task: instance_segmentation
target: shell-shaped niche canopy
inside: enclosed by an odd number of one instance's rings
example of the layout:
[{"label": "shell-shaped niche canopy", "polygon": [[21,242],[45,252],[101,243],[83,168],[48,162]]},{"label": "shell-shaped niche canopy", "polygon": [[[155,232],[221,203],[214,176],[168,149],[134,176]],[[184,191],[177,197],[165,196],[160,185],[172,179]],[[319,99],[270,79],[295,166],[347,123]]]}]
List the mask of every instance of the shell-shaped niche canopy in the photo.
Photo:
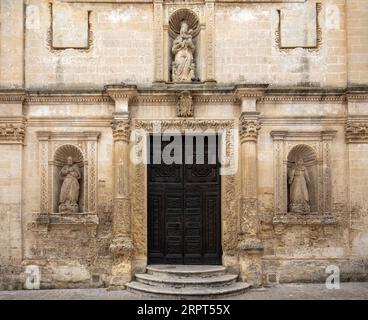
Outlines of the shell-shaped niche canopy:
[{"label": "shell-shaped niche canopy", "polygon": [[61,166],[65,165],[67,163],[67,159],[68,157],[72,157],[74,163],[76,163],[80,166],[83,166],[83,155],[79,148],[75,146],[71,145],[64,145],[59,147],[56,151],[54,156],[54,160],[56,165]]},{"label": "shell-shaped niche canopy", "polygon": [[315,152],[313,148],[307,145],[302,144],[296,146],[289,152],[288,159],[288,163],[290,164],[294,163],[300,159],[303,159],[304,163],[304,165],[309,166],[313,165],[316,163],[317,157]]},{"label": "shell-shaped niche canopy", "polygon": [[169,31],[170,37],[174,39],[175,38],[179,35],[182,22],[185,21],[187,22],[189,29],[193,30],[192,34],[193,38],[197,36],[199,34],[200,30],[200,25],[198,17],[192,10],[187,9],[183,8],[184,9],[179,9],[172,13],[169,20]]}]

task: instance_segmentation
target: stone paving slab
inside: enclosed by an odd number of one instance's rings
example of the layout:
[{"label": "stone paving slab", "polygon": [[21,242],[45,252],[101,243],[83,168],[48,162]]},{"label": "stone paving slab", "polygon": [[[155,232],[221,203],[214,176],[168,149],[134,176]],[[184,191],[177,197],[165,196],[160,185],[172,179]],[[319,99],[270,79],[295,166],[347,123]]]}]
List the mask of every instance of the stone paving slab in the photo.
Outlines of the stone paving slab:
[{"label": "stone paving slab", "polygon": [[[267,288],[253,289],[243,294],[226,298],[226,299],[247,300],[254,300],[258,299],[265,300],[273,300],[277,299],[284,300],[307,299],[326,300],[353,299],[361,299],[368,300],[368,282],[364,283],[342,283],[340,289],[336,290],[328,290],[324,284],[282,284]],[[0,300],[133,300],[154,299],[146,296],[134,294],[124,290],[110,291],[101,287],[100,289],[66,289],[42,290],[0,291]]]}]

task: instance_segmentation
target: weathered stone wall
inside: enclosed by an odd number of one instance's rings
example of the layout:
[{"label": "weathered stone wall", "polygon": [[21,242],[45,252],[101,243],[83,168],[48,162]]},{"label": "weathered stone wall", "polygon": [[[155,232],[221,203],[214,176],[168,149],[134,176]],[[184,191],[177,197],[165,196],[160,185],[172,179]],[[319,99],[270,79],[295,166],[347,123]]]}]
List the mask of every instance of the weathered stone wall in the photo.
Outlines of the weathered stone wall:
[{"label": "weathered stone wall", "polygon": [[[84,105],[75,101],[67,104],[31,102],[28,106],[27,118],[28,122],[28,128],[25,142],[24,157],[25,161],[24,166],[25,177],[24,182],[24,215],[23,219],[24,231],[24,257],[23,266],[32,265],[39,265],[41,276],[41,288],[55,288],[90,287],[107,286],[111,267],[111,261],[109,246],[111,240],[112,184],[112,164],[111,141],[112,137],[110,127],[111,105],[106,103]],[[54,224],[44,225],[36,223],[38,215],[42,212],[40,208],[42,193],[40,185],[42,154],[39,144],[37,133],[47,131],[76,133],[90,131],[98,131],[100,135],[97,148],[97,195],[97,214],[100,222],[95,230],[89,230],[84,224]]]},{"label": "weathered stone wall", "polygon": [[[113,268],[120,269],[109,247],[114,237],[113,218],[117,161],[114,157],[115,143],[111,121],[128,110],[131,120],[177,120],[177,95],[184,88],[193,94],[194,120],[232,120],[237,128],[240,119],[250,113],[253,127],[242,130],[248,140],[236,174],[223,184],[223,196],[228,206],[223,213],[223,240],[224,264],[236,271],[242,270],[239,245],[240,227],[259,226],[259,232],[254,232],[262,244],[261,265],[263,282],[325,281],[327,265],[339,266],[343,280],[368,280],[368,209],[366,205],[368,173],[367,103],[368,67],[367,0],[247,1],[186,2],[182,6],[198,14],[201,25],[198,66],[205,80],[216,80],[217,84],[191,84],[184,87],[154,82],[169,75],[168,14],[180,4],[163,1],[118,1],[0,0],[0,288],[15,289],[24,287],[26,266],[40,266],[41,288],[109,286]],[[52,182],[53,154],[58,146],[70,143],[84,150],[88,158],[90,196],[86,198],[93,212],[86,212],[93,220],[91,224],[77,218],[48,220],[56,210],[49,210],[49,202],[55,203]],[[303,216],[280,215],[279,207],[285,202],[284,182],[287,153],[295,141],[315,148],[321,177],[317,202],[331,207]],[[147,252],[146,226],[145,170],[131,165],[125,173],[129,178],[129,191],[132,195],[131,204],[132,270],[145,269]],[[123,82],[137,85],[136,89],[109,94],[104,86]],[[236,84],[270,84],[267,89],[261,85],[257,94],[251,85],[241,93]],[[118,127],[119,142],[125,148],[125,131]],[[247,167],[256,161],[257,173]]]},{"label": "weathered stone wall", "polygon": [[367,75],[368,67],[368,51],[367,46],[368,40],[368,36],[366,32],[368,25],[368,17],[366,13],[368,8],[368,4],[367,1],[361,0],[350,0],[346,1],[347,23],[347,42],[348,62],[347,60],[348,68],[348,85],[358,85],[367,84],[368,79]]},{"label": "weathered stone wall", "polygon": [[[312,12],[316,10],[316,1],[310,1],[304,4],[278,3],[265,5],[256,3],[228,5],[224,4],[216,6],[216,73],[218,82],[225,82],[270,83],[280,85],[301,85],[310,84],[320,86],[346,86],[346,54],[345,1],[317,1],[321,4],[321,10],[317,16],[318,23],[321,29],[321,43],[310,49],[303,47],[309,45],[295,39],[295,48],[280,49],[276,34],[279,29],[280,18],[278,11],[282,12],[286,10],[299,12],[306,11]],[[288,26],[293,30],[304,27],[302,21],[296,25],[295,20],[293,25]],[[287,37],[291,35],[280,33],[279,37]],[[308,27],[310,31],[317,27],[313,25]],[[294,22],[285,20],[285,24]]]},{"label": "weathered stone wall", "polygon": [[[365,35],[364,30],[368,20],[362,6],[367,5],[361,0],[354,0],[345,5],[345,0],[329,0],[317,1],[313,0],[306,3],[295,3],[279,2],[268,4],[254,2],[248,3],[220,3],[215,5],[215,64],[216,80],[221,83],[247,82],[252,83],[268,83],[280,85],[306,85],[345,87],[348,81],[353,84],[367,83],[363,73],[366,67]],[[154,20],[152,6],[143,3],[131,4],[117,4],[71,3],[62,5],[55,0],[51,8],[47,1],[37,0],[29,0],[26,9],[25,47],[26,62],[25,67],[25,79],[27,88],[101,88],[107,83],[127,82],[147,84],[153,82],[154,58]],[[68,9],[84,13],[71,18],[70,22],[77,21],[67,30],[82,42],[68,40],[68,34],[61,35],[64,29],[58,30],[58,24],[52,21],[68,21]],[[302,20],[298,27],[294,28],[295,23],[290,16],[297,16],[301,12],[310,12],[309,16]],[[313,35],[309,43],[303,41],[303,33]],[[287,46],[283,48],[283,42],[290,38]],[[91,34],[87,35],[88,20]],[[286,31],[294,29],[296,35]],[[203,65],[207,61],[199,61]]]},{"label": "weathered stone wall", "polygon": [[[108,83],[133,82],[133,83],[150,84],[153,80],[153,24],[152,9],[150,5],[135,4],[68,4],[60,7],[56,0],[51,8],[48,1],[40,0],[30,0],[27,9],[27,19],[25,38],[25,52],[26,62],[25,77],[26,87],[32,89],[60,89],[64,88],[73,89],[101,88]],[[53,9],[53,15],[59,14],[61,21],[64,14],[64,24],[67,20],[68,6],[72,6],[69,10],[73,11],[78,10],[83,13],[89,12],[90,36],[91,41],[86,49],[72,49],[67,47],[79,44],[65,41],[63,46],[53,47],[60,44],[52,42],[53,35],[58,36],[50,30]],[[82,36],[88,31],[79,29],[68,31],[74,33],[80,32]],[[86,13],[73,19],[84,19],[86,24],[88,18]],[[81,27],[76,22],[76,28],[82,28],[83,23]]]},{"label": "weathered stone wall", "polygon": [[24,48],[23,44],[24,40],[24,34],[23,30],[24,22],[24,0],[5,0],[0,2],[0,15],[1,19],[0,38],[0,88],[20,88],[24,87]]},{"label": "weathered stone wall", "polygon": [[[263,116],[258,149],[259,165],[259,211],[261,222],[261,236],[264,241],[264,276],[267,282],[292,282],[297,279],[307,282],[326,279],[325,268],[330,265],[337,265],[343,270],[349,258],[349,226],[350,216],[346,182],[349,176],[346,159],[347,149],[345,143],[345,102],[311,104],[307,102],[281,103],[272,103],[268,102],[260,105],[259,109]],[[332,182],[331,188],[332,216],[336,221],[332,223],[317,219],[313,222],[302,217],[300,221],[287,220],[283,223],[274,222],[276,187],[275,180],[287,178],[282,176],[277,176],[281,172],[276,172],[274,164],[277,159],[273,140],[270,133],[278,130],[287,130],[300,133],[332,130],[337,131],[331,145],[330,154],[330,166]],[[314,145],[308,139],[297,143]]]}]

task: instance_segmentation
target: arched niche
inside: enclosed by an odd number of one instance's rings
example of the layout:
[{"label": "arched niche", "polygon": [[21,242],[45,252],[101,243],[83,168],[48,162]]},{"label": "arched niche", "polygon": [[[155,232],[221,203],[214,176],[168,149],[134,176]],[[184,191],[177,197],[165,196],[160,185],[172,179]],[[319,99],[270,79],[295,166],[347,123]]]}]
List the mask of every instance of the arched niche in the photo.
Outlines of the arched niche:
[{"label": "arched niche", "polygon": [[[318,169],[317,154],[310,145],[300,144],[293,147],[288,154],[287,159],[287,177],[288,181],[291,173],[297,164],[298,160],[303,160],[303,166],[304,166],[309,178],[309,183],[308,181],[307,186],[309,197],[309,204],[310,210],[303,213],[314,213],[318,212]],[[288,212],[295,212],[290,204],[290,196],[291,186],[287,181],[287,204]]]},{"label": "arched niche", "polygon": [[167,56],[168,74],[167,78],[171,81],[173,81],[172,76],[172,64],[174,57],[172,53],[173,42],[180,33],[181,25],[183,21],[186,21],[188,25],[188,29],[192,31],[193,42],[195,47],[195,50],[193,55],[195,67],[195,73],[194,78],[201,80],[203,77],[203,72],[201,66],[201,53],[202,49],[201,44],[201,29],[200,22],[199,18],[195,12],[186,8],[182,8],[175,11],[170,15],[167,30],[168,28],[168,46],[167,50],[168,52]]},{"label": "arched niche", "polygon": [[53,195],[52,208],[53,212],[58,213],[60,212],[59,207],[59,203],[61,187],[63,182],[60,177],[60,172],[63,167],[67,164],[68,157],[72,157],[73,161],[79,168],[81,176],[79,180],[79,192],[78,205],[79,209],[78,212],[84,212],[84,205],[85,201],[84,197],[86,188],[85,169],[86,162],[84,159],[82,151],[74,145],[67,144],[61,146],[56,149],[54,154],[52,166],[53,182]]}]

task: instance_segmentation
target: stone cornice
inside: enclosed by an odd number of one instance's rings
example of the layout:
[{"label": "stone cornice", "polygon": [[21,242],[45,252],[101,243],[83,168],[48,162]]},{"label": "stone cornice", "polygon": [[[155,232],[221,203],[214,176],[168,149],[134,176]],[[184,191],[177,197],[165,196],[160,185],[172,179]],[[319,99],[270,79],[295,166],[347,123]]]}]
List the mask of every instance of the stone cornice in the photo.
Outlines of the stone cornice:
[{"label": "stone cornice", "polygon": [[260,99],[265,93],[268,87],[267,83],[263,85],[253,84],[242,84],[240,85],[236,85],[234,88],[234,94],[236,98],[240,100],[246,98]]},{"label": "stone cornice", "polygon": [[327,125],[346,124],[346,116],[308,116],[310,117],[302,116],[260,116],[260,120],[263,126],[294,126],[305,125],[305,124],[318,126],[323,125]]},{"label": "stone cornice", "polygon": [[39,140],[50,140],[50,139],[55,141],[58,140],[71,140],[96,141],[100,138],[101,132],[97,131],[93,131],[73,132],[62,132],[42,131],[38,131],[37,130],[36,135]]},{"label": "stone cornice", "polygon": [[270,134],[273,139],[276,140],[283,140],[287,138],[291,140],[295,139],[297,140],[301,138],[309,140],[332,140],[338,132],[335,130],[311,131],[295,131],[277,130],[273,130]]},{"label": "stone cornice", "polygon": [[147,87],[137,87],[134,85],[107,85],[104,90],[75,90],[53,91],[0,90],[0,103],[24,103],[32,105],[55,104],[100,104],[102,103],[113,104],[116,99],[124,100],[127,99],[130,104],[138,105],[145,104],[175,104],[177,100],[177,94],[182,91],[190,91],[194,104],[198,103],[203,104],[230,104],[240,103],[243,98],[255,98],[260,103],[346,103],[347,101],[368,102],[368,87],[352,88],[287,87],[283,88],[270,87],[267,85],[220,85],[218,84],[210,86],[202,83],[196,84],[177,85],[169,84],[154,85]]},{"label": "stone cornice", "polygon": [[306,0],[188,0],[184,2],[179,3],[175,3],[171,0],[62,0],[63,2],[76,3],[109,3],[113,2],[116,3],[142,4],[155,3],[159,3],[173,5],[181,5],[184,3],[194,4],[215,3],[228,3],[241,4],[256,3],[260,4],[265,3],[302,3]]},{"label": "stone cornice", "polygon": [[22,104],[26,97],[26,92],[23,90],[19,90],[13,89],[15,90],[0,90],[0,104],[5,103],[7,103]]},{"label": "stone cornice", "polygon": [[56,104],[93,104],[108,103],[110,104],[114,102],[108,95],[103,92],[79,92],[72,93],[66,92],[64,93],[60,92],[51,93],[53,92],[37,93],[30,92],[26,97],[26,103],[31,105]]},{"label": "stone cornice", "polygon": [[295,103],[312,102],[325,103],[342,102],[346,102],[346,89],[328,89],[313,87],[288,87],[286,88],[268,88],[265,92],[264,96],[262,97],[261,102],[291,102]]},{"label": "stone cornice", "polygon": [[128,101],[135,97],[137,94],[137,86],[133,85],[122,84],[120,85],[109,85],[105,86],[105,90],[108,95],[114,100],[123,100],[127,99]]},{"label": "stone cornice", "polygon": [[360,101],[364,101],[368,102],[368,88],[364,87],[354,87],[356,88],[351,88],[347,90],[346,95],[347,99],[349,102]]}]

